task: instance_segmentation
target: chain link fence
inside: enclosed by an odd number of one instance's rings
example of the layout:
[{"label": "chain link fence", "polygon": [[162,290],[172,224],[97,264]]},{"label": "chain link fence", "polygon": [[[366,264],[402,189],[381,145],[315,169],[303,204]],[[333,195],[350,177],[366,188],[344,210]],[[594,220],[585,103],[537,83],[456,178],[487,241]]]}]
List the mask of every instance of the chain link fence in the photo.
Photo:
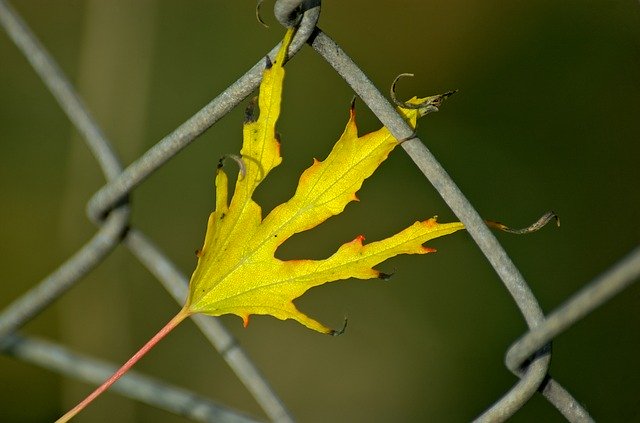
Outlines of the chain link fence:
[{"label": "chain link fence", "polygon": [[[87,215],[99,228],[87,243],[49,275],[7,306],[0,315],[0,349],[4,354],[95,385],[101,382],[115,369],[112,364],[79,354],[62,345],[21,334],[20,328],[45,310],[95,268],[119,245],[123,245],[156,277],[178,304],[182,304],[187,292],[188,278],[139,228],[131,225],[130,195],[150,176],[217,122],[254,91],[259,84],[265,60],[258,58],[255,65],[209,103],[125,168],[112,145],[91,115],[73,86],[26,24],[7,2],[0,0],[0,21],[9,37],[25,56],[80,134],[108,182],[92,196],[87,206]],[[507,349],[505,363],[507,368],[518,377],[517,383],[477,417],[476,421],[504,421],[518,411],[535,395],[541,395],[571,422],[593,421],[586,409],[561,383],[549,375],[552,340],[640,277],[640,248],[636,248],[546,316],[527,283],[504,249],[445,170],[365,74],[331,37],[317,26],[320,13],[320,1],[278,1],[275,5],[275,17],[284,26],[299,25],[289,53],[290,59],[306,45],[328,63],[397,139],[408,139],[401,146],[467,229],[469,233],[500,279],[515,303],[529,329]],[[111,389],[134,399],[197,421],[254,421],[249,415],[170,384],[133,371]],[[198,315],[193,319],[206,338],[221,355],[272,421],[285,422],[295,419],[239,344],[218,320]],[[275,46],[267,55],[273,57],[279,46]]]}]

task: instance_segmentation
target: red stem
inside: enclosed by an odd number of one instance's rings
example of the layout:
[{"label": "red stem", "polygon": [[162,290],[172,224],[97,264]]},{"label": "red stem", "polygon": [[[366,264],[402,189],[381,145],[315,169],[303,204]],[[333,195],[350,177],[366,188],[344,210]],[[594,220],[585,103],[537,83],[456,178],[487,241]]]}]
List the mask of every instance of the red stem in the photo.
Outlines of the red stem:
[{"label": "red stem", "polygon": [[112,385],[129,370],[133,367],[138,360],[142,357],[181,322],[191,314],[184,308],[175,316],[137,352],[100,386],[72,409],[56,421],[56,423],[63,423],[67,422],[81,411],[95,399]]}]

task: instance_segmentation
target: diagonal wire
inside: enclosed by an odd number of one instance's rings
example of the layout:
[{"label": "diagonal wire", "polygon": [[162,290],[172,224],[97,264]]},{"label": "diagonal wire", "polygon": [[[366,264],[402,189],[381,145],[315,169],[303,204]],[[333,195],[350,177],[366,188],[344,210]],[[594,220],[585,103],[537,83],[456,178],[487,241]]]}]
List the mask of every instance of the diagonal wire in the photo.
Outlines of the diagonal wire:
[{"label": "diagonal wire", "polygon": [[[488,229],[483,220],[436,159],[366,76],[338,45],[318,28],[310,40],[312,46],[348,83],[397,139],[410,139],[401,145],[464,225],[503,282],[516,303],[529,327],[535,327],[545,320],[538,303],[526,282],[495,237]],[[476,420],[482,422],[504,421],[522,407],[545,381],[546,387],[543,392],[546,398],[568,418],[572,421],[581,421],[590,420],[588,413],[570,394],[555,381],[546,376],[550,360],[550,351],[541,351],[534,359],[524,372],[520,371],[516,373],[521,379],[515,386]],[[577,419],[571,418],[570,410]]]},{"label": "diagonal wire", "polygon": [[571,423],[591,423],[595,421],[589,414],[584,407],[575,400],[569,392],[556,381],[550,378],[549,378],[542,390],[542,394],[549,402],[553,404],[560,413]]},{"label": "diagonal wire", "polygon": [[[386,99],[381,94],[368,78],[337,44],[317,27],[310,41],[311,45],[345,80],[397,139],[410,139],[401,145],[460,220],[488,260],[514,299],[529,326],[534,327],[543,320],[543,313],[531,291],[520,273],[482,219],[445,170]],[[480,417],[478,421],[500,421],[506,419],[522,407],[536,391],[545,377],[549,365],[550,355],[546,354],[539,356],[533,361],[520,381],[499,401]]]},{"label": "diagonal wire", "polygon": [[[150,405],[199,422],[219,423],[254,423],[257,421],[237,411],[221,405],[186,390],[143,375],[135,371],[131,371],[113,385],[112,390]],[[0,351],[8,355],[53,371],[80,379],[97,385],[110,376],[116,370],[117,366],[76,353],[58,344],[32,337],[25,337],[13,334],[0,340]]]}]

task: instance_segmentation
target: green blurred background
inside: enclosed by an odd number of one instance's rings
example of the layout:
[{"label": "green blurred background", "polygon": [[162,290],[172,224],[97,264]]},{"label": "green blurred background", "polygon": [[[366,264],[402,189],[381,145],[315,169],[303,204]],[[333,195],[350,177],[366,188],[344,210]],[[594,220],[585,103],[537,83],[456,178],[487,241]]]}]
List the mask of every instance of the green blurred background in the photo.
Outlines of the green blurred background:
[{"label": "green blurred background", "polygon": [[[345,49],[384,93],[397,73],[414,72],[417,77],[400,81],[400,97],[460,90],[439,112],[424,119],[418,132],[483,216],[523,227],[551,208],[562,217],[562,226],[521,237],[497,234],[547,313],[637,245],[640,239],[640,5],[636,0],[509,1],[326,1],[319,25]],[[296,417],[305,422],[465,421],[474,418],[517,381],[502,365],[506,348],[525,331],[525,324],[503,286],[467,234],[463,233],[431,242],[438,254],[395,258],[383,264],[380,270],[396,273],[391,281],[347,281],[312,290],[296,303],[305,312],[336,328],[349,316],[349,330],[339,338],[324,337],[297,324],[255,316],[246,330],[236,316],[222,318],[260,367]],[[77,86],[126,165],[212,99],[266,53],[284,33],[271,14],[272,1],[262,7],[269,30],[255,22],[253,1],[62,1],[19,1],[14,5]],[[0,35],[0,259],[0,308],[20,296],[79,248],[96,231],[84,216],[85,203],[104,182],[98,167],[56,103],[3,31]],[[26,326],[23,332],[62,342],[79,350],[120,364],[179,310],[155,279],[121,246],[65,296]],[[639,421],[640,286],[635,284],[555,340],[551,373],[600,421]],[[213,176],[218,157],[240,151],[243,106],[238,108],[148,179],[133,195],[133,225],[146,233],[189,275],[214,201]],[[299,173],[316,157],[324,158],[345,124],[352,90],[307,47],[288,66],[281,123],[283,162],[255,196],[266,212],[293,194]],[[442,222],[455,217],[403,152],[398,149],[358,193],[361,201],[316,229],[295,237],[281,248],[280,258],[321,258],[360,233],[375,241],[420,219],[437,214]],[[138,364],[138,370],[186,387],[231,406],[265,418],[252,398],[192,324],[187,321]],[[47,422],[86,395],[91,387],[0,355],[0,422]],[[86,422],[182,422],[181,418],[107,393],[77,419]],[[513,417],[513,421],[562,421],[558,413],[538,395]],[[380,125],[360,101],[357,118],[362,132]]]}]

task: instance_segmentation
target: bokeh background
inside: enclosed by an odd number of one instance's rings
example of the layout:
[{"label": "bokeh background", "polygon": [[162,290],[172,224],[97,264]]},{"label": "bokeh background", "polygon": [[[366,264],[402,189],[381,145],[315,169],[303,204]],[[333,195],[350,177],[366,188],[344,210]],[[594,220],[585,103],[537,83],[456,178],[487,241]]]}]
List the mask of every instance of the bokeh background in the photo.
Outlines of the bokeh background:
[{"label": "bokeh background", "polygon": [[[385,93],[396,74],[412,71],[417,77],[399,82],[400,97],[460,90],[442,109],[422,121],[418,132],[482,215],[517,227],[528,225],[549,208],[561,215],[563,225],[523,237],[497,234],[547,313],[636,246],[640,239],[640,3],[631,0],[427,1],[326,1],[319,25],[339,43]],[[517,381],[502,365],[506,349],[526,327],[508,294],[468,235],[461,233],[429,243],[440,251],[433,255],[394,258],[379,267],[396,275],[389,281],[344,281],[311,290],[296,303],[303,311],[336,328],[349,316],[349,330],[339,338],[324,337],[295,323],[255,316],[246,330],[236,316],[222,318],[301,422],[465,421],[477,416]],[[266,53],[284,33],[271,14],[271,1],[262,6],[269,30],[255,22],[253,1],[16,1],[15,6],[79,89],[126,165],[131,162],[219,93]],[[4,32],[0,37],[0,308],[21,295],[77,250],[96,231],[84,216],[85,202],[105,182],[96,164],[58,106]],[[70,292],[24,328],[24,333],[62,342],[82,352],[121,364],[179,309],[153,277],[122,246]],[[635,284],[555,340],[551,372],[600,421],[640,421],[637,403],[640,390],[640,286]],[[189,275],[214,201],[213,176],[219,156],[240,151],[243,106],[239,107],[152,176],[133,195],[133,225],[144,231]],[[348,86],[307,47],[288,64],[281,123],[283,162],[255,196],[266,212],[292,195],[299,174],[315,157],[323,158],[342,131],[352,93]],[[406,155],[398,149],[358,193],[361,201],[316,229],[295,237],[280,249],[280,258],[321,258],[360,233],[375,241],[420,219],[437,214],[442,222],[456,219]],[[135,368],[264,418],[257,404],[189,321],[163,341]],[[0,355],[0,422],[49,422],[88,393],[91,387]],[[79,422],[183,422],[180,418],[108,393],[77,418]],[[538,395],[513,417],[513,422],[562,421],[560,415]],[[363,131],[378,128],[377,119],[359,102],[357,119]]]}]

